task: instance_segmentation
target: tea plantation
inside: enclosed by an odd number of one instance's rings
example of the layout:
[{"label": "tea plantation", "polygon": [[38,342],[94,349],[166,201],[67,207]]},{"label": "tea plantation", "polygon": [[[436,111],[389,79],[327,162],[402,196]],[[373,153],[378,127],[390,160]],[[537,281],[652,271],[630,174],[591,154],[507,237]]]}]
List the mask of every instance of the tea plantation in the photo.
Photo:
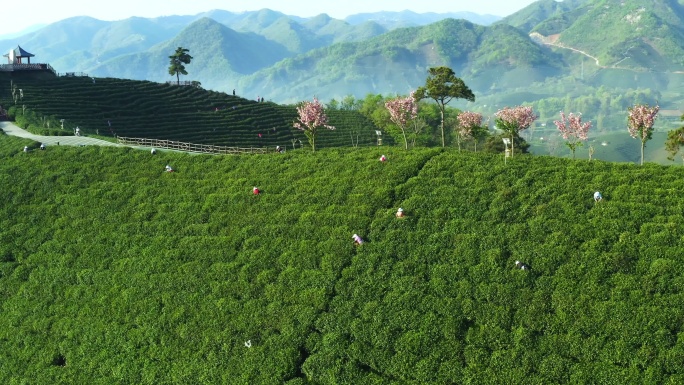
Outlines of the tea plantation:
[{"label": "tea plantation", "polygon": [[[26,140],[1,136],[0,149],[0,384],[679,384],[684,383],[684,169],[648,164],[644,166],[517,155],[505,165],[500,155],[437,149],[381,149],[389,161],[379,162],[380,148],[349,148],[238,156],[214,156],[115,148],[53,146],[44,151],[20,152]],[[357,247],[351,240],[356,232],[367,242]],[[605,199],[595,204],[591,195],[598,189]],[[515,269],[516,259],[530,265],[530,270]],[[406,218],[394,218],[398,207],[405,208]],[[177,172],[163,172],[167,163]],[[253,185],[263,192],[252,196]]]},{"label": "tea plantation", "polygon": [[[34,132],[47,135],[72,134],[77,125],[83,133],[88,135],[115,136],[162,139],[202,144],[238,147],[260,147],[293,146],[292,141],[297,139],[296,148],[301,147],[298,141],[307,146],[305,135],[292,126],[297,117],[296,107],[257,101],[190,86],[180,86],[144,81],[110,78],[17,76],[11,79],[0,74],[0,104],[19,122],[26,113],[29,122],[40,122],[29,127]],[[338,129],[317,136],[317,147],[361,146],[376,145],[375,125],[358,111],[328,111],[330,123]]]}]

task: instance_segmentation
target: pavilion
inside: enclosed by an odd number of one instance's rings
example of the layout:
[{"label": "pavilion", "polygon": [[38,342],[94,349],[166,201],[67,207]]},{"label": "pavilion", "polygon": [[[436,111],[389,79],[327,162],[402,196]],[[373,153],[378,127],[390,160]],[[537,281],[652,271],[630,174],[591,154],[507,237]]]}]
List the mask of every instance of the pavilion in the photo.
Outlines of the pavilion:
[{"label": "pavilion", "polygon": [[31,57],[34,57],[35,55],[23,49],[21,46],[17,45],[16,48],[12,49],[6,54],[2,55],[8,59],[7,64],[0,64],[0,73],[9,73],[10,75],[15,74],[19,75],[26,74],[29,76],[43,76],[40,74],[48,74],[52,76],[57,76],[56,72],[48,63],[31,63]]},{"label": "pavilion", "polygon": [[[36,56],[26,51],[18,45],[17,47],[9,51],[9,53],[2,56],[8,58],[8,64],[27,64],[31,64],[30,58]],[[22,59],[26,59],[26,63],[24,63]]]}]

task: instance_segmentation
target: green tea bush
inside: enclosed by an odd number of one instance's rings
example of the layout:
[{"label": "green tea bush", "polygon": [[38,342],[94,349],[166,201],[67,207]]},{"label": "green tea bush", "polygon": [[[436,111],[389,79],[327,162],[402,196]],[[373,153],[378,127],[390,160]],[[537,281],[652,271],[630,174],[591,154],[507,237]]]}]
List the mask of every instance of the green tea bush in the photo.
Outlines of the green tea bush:
[{"label": "green tea bush", "polygon": [[[58,77],[51,79],[22,78],[13,80],[14,84],[23,90],[23,98],[15,101],[8,89],[0,88],[0,105],[9,106],[9,114],[19,126],[41,135],[59,135],[72,134],[77,125],[85,135],[116,136],[162,139],[193,143],[240,147],[267,147],[275,151],[275,146],[300,149],[299,140],[306,144],[305,134],[293,127],[296,116],[295,106],[282,106],[271,103],[261,103],[214,91],[142,81],[110,78],[98,78],[94,84],[89,77]],[[337,129],[320,136],[318,142],[321,147],[335,147],[372,146],[376,145],[375,125],[357,111],[330,111],[330,121]]]},{"label": "green tea bush", "polygon": [[[348,383],[677,383],[684,376],[681,344],[684,270],[680,269],[683,240],[682,169],[524,156],[517,156],[504,165],[501,156],[439,149],[381,149],[389,161],[379,162],[380,148],[324,148],[314,153],[300,151],[258,156],[210,156],[116,148],[51,146],[45,151],[21,151],[30,141],[0,135],[0,263],[0,348],[4,353],[0,374],[2,383],[245,383],[329,384]],[[606,199],[595,204],[591,194],[599,189]],[[367,242],[358,247],[351,242],[355,232]],[[516,259],[530,265],[530,270],[515,269]],[[404,219],[393,216],[399,206],[406,210]],[[260,196],[250,193],[253,186],[261,188]],[[164,173],[166,163],[177,171]]]}]

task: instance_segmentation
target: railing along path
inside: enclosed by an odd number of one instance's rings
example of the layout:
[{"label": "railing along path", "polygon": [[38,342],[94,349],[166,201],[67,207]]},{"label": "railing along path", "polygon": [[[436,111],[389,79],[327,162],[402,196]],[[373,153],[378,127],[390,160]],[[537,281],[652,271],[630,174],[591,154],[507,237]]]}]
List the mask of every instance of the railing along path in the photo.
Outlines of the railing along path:
[{"label": "railing along path", "polygon": [[119,144],[133,146],[152,147],[162,149],[169,149],[190,152],[195,152],[211,154],[224,154],[228,155],[247,154],[264,154],[267,152],[265,148],[259,147],[252,147],[246,148],[223,146],[204,144],[197,144],[170,140],[143,138],[122,137],[120,135],[117,139]]}]

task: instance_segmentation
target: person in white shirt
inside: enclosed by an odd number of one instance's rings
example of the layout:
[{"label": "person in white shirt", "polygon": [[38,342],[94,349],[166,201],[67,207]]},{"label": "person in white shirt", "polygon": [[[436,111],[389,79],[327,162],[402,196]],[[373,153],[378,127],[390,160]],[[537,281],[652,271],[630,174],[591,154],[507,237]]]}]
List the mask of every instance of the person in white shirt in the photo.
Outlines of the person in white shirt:
[{"label": "person in white shirt", "polygon": [[602,200],[603,199],[601,193],[598,191],[597,190],[594,194],[594,198],[595,202],[598,202]]},{"label": "person in white shirt", "polygon": [[362,245],[364,242],[362,238],[359,235],[355,234],[352,237],[352,238],[357,245]]}]

